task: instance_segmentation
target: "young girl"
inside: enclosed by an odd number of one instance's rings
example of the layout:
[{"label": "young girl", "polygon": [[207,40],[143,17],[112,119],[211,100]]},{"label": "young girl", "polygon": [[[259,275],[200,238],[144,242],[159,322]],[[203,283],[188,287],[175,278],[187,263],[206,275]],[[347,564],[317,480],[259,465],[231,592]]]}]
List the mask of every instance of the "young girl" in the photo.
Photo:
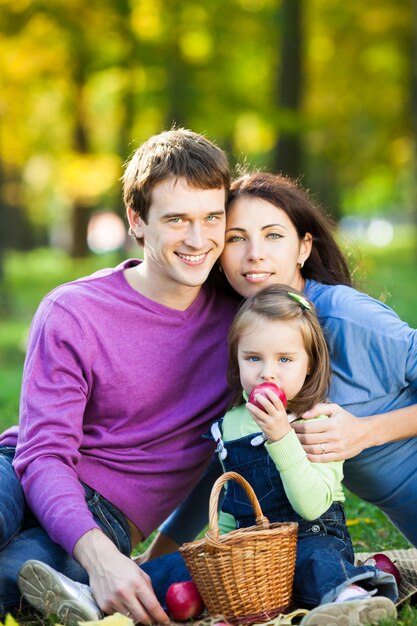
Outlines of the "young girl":
[{"label": "young girl", "polygon": [[[374,623],[383,617],[394,616],[397,590],[394,578],[370,566],[355,567],[353,549],[346,526],[343,505],[344,498],[341,483],[343,477],[342,462],[310,463],[289,422],[317,403],[325,399],[329,381],[329,360],[326,344],[312,304],[296,290],[283,285],[275,285],[261,290],[242,305],[232,325],[229,336],[229,381],[236,392],[235,406],[212,428],[224,471],[236,471],[245,477],[254,489],[264,513],[271,522],[297,521],[299,526],[294,586],[294,602],[303,607],[316,608],[301,621],[302,626],[333,624],[345,616],[354,624]],[[222,532],[255,524],[253,510],[243,489],[232,480],[227,486],[219,521]],[[247,401],[252,388],[264,382],[274,383],[283,390],[288,400],[287,411],[277,395],[268,389],[266,398],[260,395],[255,396],[262,409]],[[377,593],[384,597],[371,597]]]}]

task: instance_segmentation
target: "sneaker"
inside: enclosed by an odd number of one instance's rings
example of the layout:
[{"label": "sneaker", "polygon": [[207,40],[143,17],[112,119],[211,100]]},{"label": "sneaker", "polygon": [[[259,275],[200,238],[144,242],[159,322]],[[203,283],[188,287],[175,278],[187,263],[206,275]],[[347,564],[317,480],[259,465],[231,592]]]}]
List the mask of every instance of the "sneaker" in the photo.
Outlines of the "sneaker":
[{"label": "sneaker", "polygon": [[381,619],[394,618],[398,615],[393,601],[385,597],[379,596],[377,597],[370,597],[365,599],[334,603],[323,604],[310,611],[301,621],[300,626],[342,626],[363,626],[373,624],[378,624]]},{"label": "sneaker", "polygon": [[61,623],[70,626],[78,626],[79,621],[94,621],[100,619],[104,616],[96,603],[89,587],[83,584],[73,581],[44,563],[36,560],[27,560],[19,571],[18,586],[25,600],[38,611],[46,616],[52,614],[57,615]]}]

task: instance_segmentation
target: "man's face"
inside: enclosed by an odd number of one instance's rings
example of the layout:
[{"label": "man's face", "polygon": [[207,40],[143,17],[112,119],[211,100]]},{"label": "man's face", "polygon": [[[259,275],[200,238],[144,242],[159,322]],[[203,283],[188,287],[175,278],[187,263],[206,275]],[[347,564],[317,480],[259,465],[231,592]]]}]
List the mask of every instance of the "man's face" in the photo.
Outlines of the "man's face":
[{"label": "man's face", "polygon": [[202,190],[189,187],[185,179],[169,178],[157,184],[152,192],[152,199],[146,224],[133,212],[128,212],[130,224],[136,235],[144,238],[144,263],[146,270],[147,279],[152,281],[153,289],[167,292],[184,287],[198,289],[205,282],[211,269],[223,250],[225,226],[225,189]]}]

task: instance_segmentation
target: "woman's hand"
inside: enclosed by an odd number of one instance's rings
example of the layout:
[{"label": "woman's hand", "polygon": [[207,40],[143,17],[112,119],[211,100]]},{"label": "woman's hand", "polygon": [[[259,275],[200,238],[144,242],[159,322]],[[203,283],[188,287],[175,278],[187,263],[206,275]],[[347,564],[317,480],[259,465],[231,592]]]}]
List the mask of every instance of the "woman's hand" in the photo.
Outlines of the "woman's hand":
[{"label": "woman's hand", "polygon": [[246,406],[251,415],[269,441],[274,442],[283,438],[291,429],[286,411],[282,402],[275,393],[269,389],[265,389],[268,398],[261,395],[257,395],[257,401],[264,407],[264,411],[260,409],[253,404],[248,402]]},{"label": "woman's hand", "polygon": [[307,421],[320,415],[326,415],[331,419],[300,422],[295,421],[291,425],[297,434],[310,462],[325,462],[345,460],[353,457],[372,444],[368,439],[370,424],[367,418],[358,418],[336,404],[321,403],[316,405],[301,417]]}]

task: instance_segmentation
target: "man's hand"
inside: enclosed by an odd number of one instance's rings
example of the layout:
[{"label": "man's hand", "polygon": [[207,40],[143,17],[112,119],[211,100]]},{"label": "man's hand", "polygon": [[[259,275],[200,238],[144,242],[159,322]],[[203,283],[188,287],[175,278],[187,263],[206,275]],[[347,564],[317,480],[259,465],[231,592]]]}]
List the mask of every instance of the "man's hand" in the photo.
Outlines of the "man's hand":
[{"label": "man's hand", "polygon": [[310,461],[315,462],[326,462],[343,460],[354,457],[366,448],[372,445],[368,438],[370,430],[370,425],[367,418],[357,418],[336,404],[327,404],[323,403],[315,405],[313,409],[302,415],[302,419],[309,420],[323,414],[332,419],[303,422],[294,421],[291,425],[295,431]]},{"label": "man's hand", "polygon": [[90,579],[90,586],[95,599],[103,612],[111,614],[117,611],[125,615],[129,615],[133,620],[144,624],[157,623],[168,623],[169,619],[155,596],[149,576],[138,567],[134,561],[120,553],[116,546],[99,529],[93,529],[81,537],[74,548],[74,556],[87,571]]},{"label": "man's hand", "polygon": [[269,441],[274,442],[283,438],[291,429],[289,425],[287,413],[282,402],[275,393],[268,389],[266,389],[267,398],[259,394],[257,397],[258,402],[264,407],[264,410],[259,409],[253,404],[249,402],[246,405],[249,412]]}]

